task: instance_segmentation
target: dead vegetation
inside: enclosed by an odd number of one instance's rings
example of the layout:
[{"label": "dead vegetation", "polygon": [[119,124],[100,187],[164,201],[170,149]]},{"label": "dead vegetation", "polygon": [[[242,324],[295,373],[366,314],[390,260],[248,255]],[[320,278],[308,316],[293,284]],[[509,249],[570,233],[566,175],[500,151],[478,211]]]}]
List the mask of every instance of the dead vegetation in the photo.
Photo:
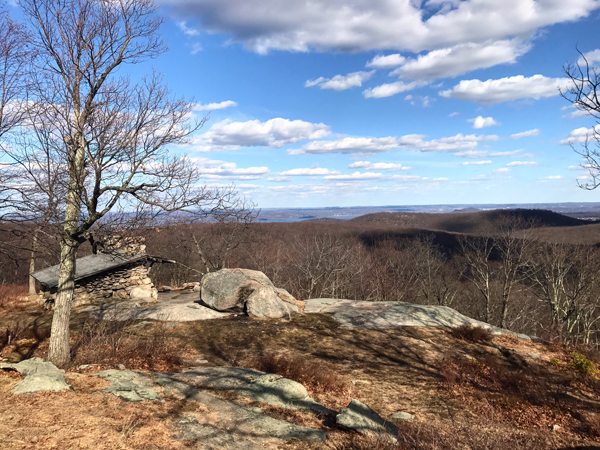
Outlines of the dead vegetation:
[{"label": "dead vegetation", "polygon": [[344,397],[348,396],[350,389],[350,382],[348,378],[335,372],[333,368],[325,362],[321,361],[311,362],[307,362],[305,357],[299,355],[293,356],[287,353],[268,353],[264,355],[252,356],[237,363],[241,367],[253,368],[263,372],[277,374],[293,380],[303,384],[310,393],[317,394],[321,394],[336,395]]}]

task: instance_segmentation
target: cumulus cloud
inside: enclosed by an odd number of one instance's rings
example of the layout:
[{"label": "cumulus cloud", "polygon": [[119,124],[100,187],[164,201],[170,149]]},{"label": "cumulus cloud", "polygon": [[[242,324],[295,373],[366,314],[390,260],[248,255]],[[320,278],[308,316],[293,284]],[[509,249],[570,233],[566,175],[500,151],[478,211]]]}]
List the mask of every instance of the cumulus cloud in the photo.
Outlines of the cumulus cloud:
[{"label": "cumulus cloud", "polygon": [[339,171],[332,171],[328,169],[324,168],[298,168],[282,172],[281,173],[282,176],[309,176],[326,175],[330,175],[339,174]]},{"label": "cumulus cloud", "polygon": [[362,172],[354,172],[353,174],[349,174],[329,175],[324,177],[325,179],[336,180],[356,180],[375,179],[382,178],[384,175],[380,173],[366,172],[360,173]]},{"label": "cumulus cloud", "polygon": [[490,164],[493,162],[490,160],[486,160],[482,161],[471,161],[463,162],[462,164],[463,166],[476,165],[485,165]]},{"label": "cumulus cloud", "polygon": [[397,82],[380,85],[373,88],[366,89],[363,93],[365,98],[382,98],[392,96],[402,92],[410,91],[419,87],[425,86],[428,82],[419,81],[415,81],[407,83],[401,81],[397,81]]},{"label": "cumulus cloud", "polygon": [[366,2],[362,0],[315,0],[308,2],[282,2],[278,0],[206,0],[200,1],[178,0],[162,0],[162,3],[172,6],[181,17],[201,19],[203,31],[226,34],[232,42],[240,42],[247,48],[263,54],[273,50],[302,51],[319,50],[364,51],[393,49],[418,52],[474,42],[497,41],[516,36],[530,35],[540,28],[585,17],[599,6],[595,0],[546,1],[528,0],[507,0],[500,2],[490,0],[439,2],[373,0]]},{"label": "cumulus cloud", "polygon": [[536,99],[551,97],[559,95],[559,88],[564,88],[569,85],[570,81],[565,78],[550,78],[539,74],[531,77],[525,77],[521,75],[497,79],[490,79],[483,81],[477,79],[467,80],[463,80],[451,89],[439,92],[439,94],[444,97],[477,102],[487,104],[491,104],[514,100],[527,98]]},{"label": "cumulus cloud", "polygon": [[353,87],[360,87],[364,81],[369,80],[375,71],[365,72],[361,71],[342,76],[344,75],[337,75],[330,79],[322,77],[320,77],[314,80],[305,81],[305,87],[310,87],[317,86],[323,89],[331,89],[339,91],[349,89]]},{"label": "cumulus cloud", "polygon": [[193,150],[202,152],[228,150],[236,150],[246,146],[262,146],[274,148],[279,148],[285,145],[298,143],[307,140],[320,139],[331,134],[329,126],[321,123],[317,124],[298,120],[291,120],[280,118],[276,118],[263,122],[256,120],[242,122],[234,122],[226,120],[213,125],[209,131],[194,138],[191,143],[186,145]]},{"label": "cumulus cloud", "polygon": [[487,117],[485,118],[481,116],[472,119],[468,119],[467,122],[473,123],[472,129],[481,129],[487,127],[493,126],[497,126],[501,125],[500,123],[495,120],[491,117]]},{"label": "cumulus cloud", "polygon": [[392,54],[384,56],[380,55],[375,57],[370,61],[366,65],[366,67],[378,69],[387,69],[399,66],[406,62],[406,58],[398,54]]},{"label": "cumulus cloud", "polygon": [[178,24],[177,25],[182,32],[186,35],[191,37],[200,35],[200,31],[196,29],[187,26],[187,25],[186,21],[180,21],[176,23]]},{"label": "cumulus cloud", "polygon": [[347,166],[350,168],[361,168],[367,170],[387,170],[391,171],[410,170],[410,167],[406,167],[399,163],[372,163],[368,161],[358,161]]},{"label": "cumulus cloud", "polygon": [[597,49],[586,53],[581,57],[579,58],[578,62],[581,66],[585,66],[586,62],[591,66],[594,66],[600,63],[600,49]]},{"label": "cumulus cloud", "polygon": [[600,135],[600,123],[594,127],[587,129],[589,128],[584,127],[578,128],[570,132],[569,136],[567,138],[560,141],[560,144],[565,145],[575,144],[579,143],[583,143]]},{"label": "cumulus cloud", "polygon": [[512,134],[510,137],[514,139],[518,139],[526,137],[536,136],[540,134],[540,130],[538,129],[532,129],[530,130],[518,133]]},{"label": "cumulus cloud", "polygon": [[246,180],[257,179],[261,178],[269,174],[269,167],[258,167],[238,168],[236,164],[217,160],[212,160],[205,158],[191,158],[189,159],[197,165],[203,178],[208,179],[222,179],[220,178]]},{"label": "cumulus cloud", "polygon": [[435,139],[427,141],[424,135],[413,134],[400,137],[368,138],[345,137],[332,140],[313,141],[297,149],[288,150],[288,153],[293,155],[312,154],[345,153],[378,153],[401,148],[419,150],[425,152],[433,152],[437,151],[450,152],[473,149],[482,141],[494,141],[500,139],[495,135],[468,135],[458,134],[454,136]]},{"label": "cumulus cloud", "polygon": [[478,158],[497,157],[501,157],[514,156],[521,153],[523,150],[518,150],[501,152],[497,152],[474,150],[469,150],[455,153],[456,157],[457,156],[468,158]]},{"label": "cumulus cloud", "polygon": [[231,107],[235,107],[239,104],[233,101],[229,100],[218,103],[210,103],[205,105],[198,103],[193,106],[193,111],[208,111],[224,109]]},{"label": "cumulus cloud", "polygon": [[533,161],[514,161],[507,164],[507,167],[526,166],[536,166],[537,164],[537,162]]},{"label": "cumulus cloud", "polygon": [[476,43],[470,43],[462,44],[452,47],[434,50],[416,58],[407,59],[395,70],[391,74],[410,79],[425,79],[429,80],[457,76],[473,70],[486,68],[505,63],[515,63],[518,57],[527,52],[532,47],[516,39],[511,40],[502,40],[494,42]]}]

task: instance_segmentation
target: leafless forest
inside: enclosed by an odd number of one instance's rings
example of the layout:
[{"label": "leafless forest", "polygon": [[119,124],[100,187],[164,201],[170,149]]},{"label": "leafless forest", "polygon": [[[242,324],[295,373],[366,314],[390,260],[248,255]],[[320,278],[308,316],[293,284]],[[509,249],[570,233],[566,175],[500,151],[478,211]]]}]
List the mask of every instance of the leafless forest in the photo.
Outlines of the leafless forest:
[{"label": "leafless forest", "polygon": [[[179,286],[186,282],[199,280],[204,273],[226,267],[242,267],[264,271],[276,285],[283,286],[299,299],[326,297],[376,301],[400,301],[448,306],[468,316],[509,329],[567,343],[598,345],[600,337],[600,251],[595,243],[600,240],[600,226],[546,211],[517,210],[456,214],[377,214],[339,222],[264,223],[230,222],[175,225],[144,230],[149,253],[177,260],[177,265],[157,265],[152,268],[154,281],[158,285]],[[25,283],[30,265],[31,248],[29,228],[25,225],[20,229],[4,230],[5,251],[13,257],[2,258],[3,283]],[[38,234],[38,239],[48,241],[37,245],[36,266],[41,267],[56,263],[58,250],[50,232]],[[83,246],[80,255],[91,252],[91,245]]]}]

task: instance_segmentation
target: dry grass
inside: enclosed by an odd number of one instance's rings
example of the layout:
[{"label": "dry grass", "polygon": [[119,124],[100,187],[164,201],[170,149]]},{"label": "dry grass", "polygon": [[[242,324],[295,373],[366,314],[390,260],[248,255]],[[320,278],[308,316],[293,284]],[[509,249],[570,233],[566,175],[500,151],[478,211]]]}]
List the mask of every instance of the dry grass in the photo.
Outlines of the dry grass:
[{"label": "dry grass", "polygon": [[169,338],[168,331],[164,324],[158,324],[152,327],[150,331],[143,334],[134,328],[135,322],[113,322],[94,320],[90,320],[84,323],[82,331],[76,335],[72,348],[72,365],[76,366],[84,364],[123,364],[131,369],[172,372],[181,368],[183,364],[182,350],[173,339]]},{"label": "dry grass", "polygon": [[454,338],[469,342],[478,343],[487,343],[493,341],[493,336],[490,330],[485,328],[466,324],[458,327],[452,328],[450,332]]},{"label": "dry grass", "polygon": [[309,392],[316,394],[332,394],[344,396],[348,395],[350,388],[350,381],[345,377],[339,374],[330,366],[323,362],[316,362],[308,363],[305,356],[295,356],[282,352],[280,353],[269,353],[258,356],[253,356],[237,363],[237,365],[254,369],[269,373],[278,374],[303,384]]},{"label": "dry grass", "polygon": [[24,300],[28,295],[28,286],[25,284],[12,284],[6,283],[4,284],[0,284],[0,309],[16,309],[30,306],[28,301]]}]

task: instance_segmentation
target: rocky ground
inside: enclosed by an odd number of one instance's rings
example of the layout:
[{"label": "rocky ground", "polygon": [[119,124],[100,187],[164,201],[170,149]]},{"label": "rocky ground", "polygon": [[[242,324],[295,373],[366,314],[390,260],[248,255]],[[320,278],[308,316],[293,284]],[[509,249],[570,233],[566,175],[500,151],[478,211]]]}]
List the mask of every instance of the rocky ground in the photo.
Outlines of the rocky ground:
[{"label": "rocky ground", "polygon": [[[231,313],[220,313],[194,303],[199,294],[177,291],[159,295],[159,300],[137,301],[76,310],[73,319],[74,346],[80,349],[74,366],[63,373],[43,365],[39,371],[34,360],[20,364],[18,360],[33,356],[46,357],[47,329],[52,314],[35,307],[1,311],[0,332],[17,324],[35,323],[35,333],[23,333],[0,351],[8,360],[0,374],[0,438],[3,449],[48,448],[140,449],[169,448],[290,448],[329,449],[372,448],[432,449],[437,448],[492,449],[509,446],[518,449],[600,448],[600,392],[597,375],[585,376],[572,364],[571,349],[549,345],[493,330],[496,336],[461,335],[451,330],[471,321],[449,309],[400,304],[379,304],[321,299],[307,302],[305,314],[277,320],[254,319]],[[120,320],[121,325],[100,338],[85,331],[92,317],[105,323]],[[154,339],[146,359],[131,357],[123,342]],[[379,423],[382,435],[396,434],[398,445],[380,437],[363,437],[360,432]],[[40,379],[59,390],[25,394]],[[91,347],[107,346],[103,351],[86,353],[84,343]]]}]

